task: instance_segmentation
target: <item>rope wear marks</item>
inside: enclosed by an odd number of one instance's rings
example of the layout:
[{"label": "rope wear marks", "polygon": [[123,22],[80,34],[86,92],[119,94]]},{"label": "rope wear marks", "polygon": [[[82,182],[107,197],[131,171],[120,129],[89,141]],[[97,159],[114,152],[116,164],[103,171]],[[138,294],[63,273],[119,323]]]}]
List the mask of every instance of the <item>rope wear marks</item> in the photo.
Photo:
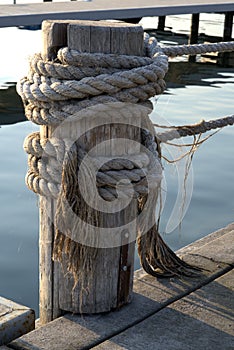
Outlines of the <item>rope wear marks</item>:
[{"label": "rope wear marks", "polygon": [[[28,76],[22,79],[17,86],[17,90],[23,100],[26,117],[38,125],[56,126],[67,119],[74,120],[90,118],[94,115],[109,116],[140,116],[142,121],[141,136],[142,151],[133,155],[113,157],[92,157],[86,154],[80,142],[56,137],[41,140],[40,133],[34,133],[25,138],[24,149],[29,154],[28,161],[29,168],[26,178],[27,186],[36,193],[57,200],[55,220],[56,234],[53,254],[54,258],[66,264],[75,277],[79,271],[79,263],[83,259],[87,269],[91,259],[95,259],[96,253],[95,248],[81,245],[76,234],[82,231],[76,222],[76,232],[71,235],[72,228],[64,212],[64,198],[68,201],[75,213],[91,218],[89,224],[101,222],[96,212],[90,210],[82,198],[78,184],[77,175],[85,157],[92,163],[96,171],[95,181],[99,196],[110,202],[119,197],[127,197],[132,195],[130,186],[134,188],[134,196],[138,203],[138,215],[144,211],[145,219],[139,223],[137,243],[141,263],[146,272],[154,276],[193,275],[200,270],[189,265],[177,257],[161,238],[154,217],[162,174],[160,158],[160,143],[184,136],[202,133],[215,128],[233,124],[234,120],[233,116],[208,122],[203,121],[197,125],[178,127],[170,127],[172,130],[155,135],[153,125],[148,116],[152,108],[149,98],[163,93],[166,87],[164,79],[168,69],[168,56],[187,55],[216,51],[222,52],[234,50],[234,42],[213,44],[167,47],[160,48],[156,39],[145,34],[145,57],[120,55],[83,53],[65,48],[60,49],[54,62],[43,60],[41,54],[36,54],[31,58]],[[150,205],[146,205],[149,194],[149,183],[154,183]],[[122,179],[129,179],[128,185],[117,186]],[[152,226],[147,228],[147,222],[154,220]],[[89,182],[89,169],[86,178]],[[79,214],[82,208],[84,214]]]}]

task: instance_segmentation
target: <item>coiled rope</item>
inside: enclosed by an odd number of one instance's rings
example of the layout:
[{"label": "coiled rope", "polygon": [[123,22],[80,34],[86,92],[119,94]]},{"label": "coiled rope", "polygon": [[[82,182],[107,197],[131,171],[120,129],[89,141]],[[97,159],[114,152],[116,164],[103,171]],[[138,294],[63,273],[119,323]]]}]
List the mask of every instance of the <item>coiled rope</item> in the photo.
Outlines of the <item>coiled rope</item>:
[{"label": "coiled rope", "polygon": [[[59,195],[62,177],[62,168],[66,153],[71,148],[72,144],[70,140],[66,140],[53,137],[48,140],[46,144],[41,144],[40,133],[33,133],[26,138],[24,144],[24,150],[29,154],[28,161],[29,170],[26,179],[27,186],[34,192],[43,196],[52,197],[56,199]],[[148,194],[146,177],[149,178],[149,158],[146,153],[141,153],[114,158],[108,157],[97,157],[90,159],[97,170],[96,179],[98,190],[101,197],[108,201],[113,200],[118,197],[114,189],[120,179],[127,178],[134,184],[134,188],[137,197],[142,193]],[[145,135],[145,142],[149,143],[152,149],[156,150],[156,144],[147,130],[141,130]],[[126,196],[126,186],[119,195]],[[49,163],[47,157],[50,157]],[[156,175],[155,182],[157,177]]]},{"label": "coiled rope", "polygon": [[[30,73],[18,83],[17,90],[23,101],[27,118],[37,124],[42,125],[57,125],[67,119],[90,117],[97,113],[104,115],[127,114],[141,116],[144,126],[141,131],[141,142],[148,152],[111,159],[107,157],[97,157],[90,160],[97,170],[96,175],[96,184],[100,196],[109,202],[120,196],[128,196],[128,190],[126,186],[116,192],[116,185],[122,179],[128,179],[133,185],[138,204],[138,213],[143,212],[149,191],[146,186],[150,176],[155,181],[155,194],[145,216],[145,221],[139,226],[138,251],[143,268],[150,274],[154,276],[190,275],[196,273],[197,269],[185,263],[175,255],[160,237],[156,223],[145,232],[144,226],[150,217],[154,217],[161,177],[160,150],[158,141],[172,138],[175,131],[180,136],[190,133],[198,132],[198,126],[193,129],[188,127],[176,129],[155,138],[153,126],[145,112],[146,108],[150,110],[152,106],[148,99],[153,96],[162,94],[166,86],[164,78],[168,69],[168,55],[196,54],[202,52],[234,50],[234,43],[219,43],[221,44],[169,47],[160,48],[155,38],[150,38],[146,33],[145,38],[145,57],[120,55],[83,53],[65,48],[59,49],[55,62],[43,61],[41,54],[35,54],[30,61]],[[100,224],[100,216],[90,210],[82,199],[77,180],[77,176],[81,164],[86,154],[79,142],[53,137],[47,140],[41,139],[39,133],[33,133],[25,140],[24,147],[29,156],[28,161],[29,169],[26,178],[26,182],[30,189],[39,194],[57,199],[56,220],[56,235],[54,245],[54,258],[64,263],[75,276],[78,271],[79,265],[83,259],[84,269],[90,266],[91,260],[95,260],[97,249],[84,247],[77,238],[70,234],[71,225],[64,210],[65,199],[69,202],[74,212],[86,218],[92,218],[90,223]],[[89,249],[89,259],[87,259],[87,249]],[[87,169],[87,179],[89,182],[89,174]],[[126,103],[123,109],[121,103]],[[131,108],[125,106],[131,103]],[[205,127],[205,122],[200,127]]]},{"label": "coiled rope", "polygon": [[168,68],[168,57],[161,52],[155,52],[154,48],[156,43],[148,41],[147,48],[150,57],[130,56],[123,55],[91,54],[86,53],[82,54],[77,51],[64,48],[59,50],[57,57],[59,63],[43,62],[40,54],[33,55],[30,65],[30,71],[28,75],[18,83],[17,90],[24,103],[26,117],[33,122],[40,125],[50,125],[57,124],[61,122],[86,108],[101,104],[113,103],[114,102],[137,103],[144,104],[150,97],[161,94],[166,88],[164,78]]}]

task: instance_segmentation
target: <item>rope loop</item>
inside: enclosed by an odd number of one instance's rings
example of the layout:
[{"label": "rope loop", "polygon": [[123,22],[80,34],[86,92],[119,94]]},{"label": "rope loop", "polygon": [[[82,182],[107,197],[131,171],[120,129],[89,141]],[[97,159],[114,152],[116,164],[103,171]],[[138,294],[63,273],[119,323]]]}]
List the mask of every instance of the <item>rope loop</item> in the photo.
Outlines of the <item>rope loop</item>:
[{"label": "rope loop", "polygon": [[[72,145],[70,140],[54,138],[41,140],[40,133],[38,132],[29,135],[25,140],[24,145],[25,151],[29,154],[28,161],[29,170],[26,176],[26,183],[30,190],[43,196],[57,199],[60,189],[63,165],[66,154],[71,149]],[[149,157],[144,151],[138,154],[133,154],[121,157],[105,157],[101,156],[90,159],[96,170],[97,168],[96,180],[99,193],[105,200],[109,201],[117,198],[117,194],[114,188],[121,179],[128,179],[134,186],[136,196],[148,192],[146,179],[152,167],[152,158],[150,163]],[[159,163],[159,159],[157,149],[157,145],[154,138],[148,130],[142,129],[143,139],[143,144],[155,158],[155,162]],[[122,187],[122,196],[128,195],[126,191],[127,187]],[[154,178],[160,180],[160,172]]]},{"label": "rope loop", "polygon": [[[162,94],[166,86],[164,79],[166,73],[168,69],[168,58],[156,45],[151,43],[151,40],[146,34],[145,39],[145,51],[148,56],[143,57],[139,56],[133,56],[95,53],[81,53],[75,50],[70,50],[67,48],[63,48],[58,51],[57,58],[54,62],[43,61],[41,54],[35,54],[30,61],[30,70],[28,76],[20,80],[17,86],[17,90],[24,103],[26,116],[30,120],[39,125],[49,125],[58,124],[73,114],[92,105],[114,102],[143,103],[153,96]],[[68,111],[67,107],[72,105],[72,111]]]},{"label": "rope loop", "polygon": [[[53,62],[44,60],[39,52],[30,59],[30,69],[28,75],[18,82],[17,90],[23,101],[26,117],[37,125],[53,126],[53,130],[62,125],[63,122],[80,120],[86,124],[94,115],[111,122],[139,118],[141,122],[138,153],[108,157],[90,155],[85,146],[85,135],[81,141],[67,139],[55,133],[49,138],[41,137],[40,133],[33,133],[25,139],[24,148],[28,155],[28,172],[26,176],[26,185],[36,193],[56,201],[55,228],[55,237],[53,251],[53,258],[58,260],[72,272],[76,281],[79,268],[79,259],[83,258],[89,268],[91,259],[95,259],[98,246],[87,246],[79,241],[79,235],[82,231],[85,237],[89,236],[86,232],[92,225],[96,228],[98,223],[102,226],[105,213],[90,206],[82,196],[82,190],[79,186],[79,181],[84,181],[93,205],[99,199],[110,202],[120,199],[132,198],[142,219],[137,221],[138,241],[138,251],[142,265],[146,272],[154,276],[192,275],[200,270],[184,262],[175,255],[160,237],[155,219],[155,213],[162,176],[160,141],[207,131],[213,128],[234,124],[234,117],[230,116],[223,121],[211,122],[202,121],[199,125],[174,128],[156,137],[153,125],[148,116],[152,108],[151,97],[162,94],[166,87],[165,78],[168,68],[168,56],[187,54],[194,54],[215,51],[229,51],[234,49],[234,42],[217,44],[168,47],[160,47],[156,39],[144,34],[144,57],[95,53],[83,53],[64,47],[59,50],[56,58]],[[66,208],[68,203],[75,217],[73,223]],[[82,162],[85,163],[82,174]],[[96,197],[93,201],[93,191]],[[95,176],[91,173],[94,168]],[[85,227],[83,223],[90,223]]]}]

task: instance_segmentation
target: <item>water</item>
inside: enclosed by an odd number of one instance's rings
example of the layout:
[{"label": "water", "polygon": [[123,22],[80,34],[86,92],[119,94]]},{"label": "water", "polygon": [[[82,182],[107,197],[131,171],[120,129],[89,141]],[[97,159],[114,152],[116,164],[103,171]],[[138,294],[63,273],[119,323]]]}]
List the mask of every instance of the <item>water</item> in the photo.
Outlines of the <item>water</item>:
[{"label": "water", "polygon": [[[6,125],[17,117],[20,121],[23,117],[21,103],[15,94],[13,86],[5,83],[16,81],[25,74],[27,67],[27,56],[31,53],[39,51],[41,43],[40,31],[23,31],[16,28],[0,29],[1,44],[8,50],[2,52],[0,58],[0,84],[3,90],[0,91],[0,118],[2,126],[0,130],[0,162],[1,166],[0,179],[0,243],[0,295],[9,298],[38,310],[38,207],[37,196],[28,190],[23,182],[27,166],[27,158],[22,148],[24,137],[39,128],[28,121],[16,124]],[[191,202],[187,201],[188,209],[182,223],[181,227],[172,230],[178,223],[181,215],[180,208],[184,192],[179,190],[180,200],[179,205],[175,205],[179,184],[183,190],[183,167],[179,168],[179,176],[176,167],[164,161],[165,179],[163,186],[163,192],[165,199],[165,205],[161,219],[161,231],[166,242],[175,250],[190,243],[219,228],[224,226],[233,221],[234,207],[234,187],[233,183],[234,165],[233,140],[234,134],[234,128],[227,127],[204,143],[195,154],[193,161],[193,178],[191,171],[186,190],[187,195],[192,194]],[[176,124],[195,123],[202,119],[210,119],[233,114],[233,103],[234,69],[224,69],[214,65],[200,64],[190,64],[182,62],[175,62],[170,64],[170,70],[167,76],[167,92],[158,99],[151,119],[158,123]],[[201,25],[212,35],[221,35],[220,31],[223,15],[206,15]],[[166,25],[184,29],[183,33],[188,33],[189,26],[184,28],[188,17],[171,16],[167,18]],[[164,154],[175,157],[186,151],[186,147],[178,151],[175,147],[164,146]],[[150,26],[156,23],[156,19],[144,19],[142,24]],[[136,268],[140,267],[139,262],[136,258]],[[169,39],[176,41],[174,36]]]}]

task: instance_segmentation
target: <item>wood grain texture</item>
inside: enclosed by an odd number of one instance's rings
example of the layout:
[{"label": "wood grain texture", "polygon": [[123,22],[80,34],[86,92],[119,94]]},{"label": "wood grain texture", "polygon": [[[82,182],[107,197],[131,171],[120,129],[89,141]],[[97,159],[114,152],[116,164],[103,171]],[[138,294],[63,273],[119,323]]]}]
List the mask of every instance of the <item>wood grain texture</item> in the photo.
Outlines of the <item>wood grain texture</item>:
[{"label": "wood grain texture", "polygon": [[[128,278],[124,277],[121,264],[121,246],[100,248],[94,263],[95,269],[87,272],[83,281],[79,279],[75,286],[72,274],[65,271],[59,264],[52,261],[52,249],[54,237],[54,228],[47,216],[54,219],[56,202],[41,198],[41,218],[40,279],[41,284],[40,293],[40,316],[42,324],[48,322],[57,317],[64,311],[88,313],[96,313],[109,311],[131,300],[133,280],[134,262],[134,251],[135,245],[133,236],[131,242],[127,247],[127,267]],[[78,50],[82,52],[117,53],[132,55],[143,55],[143,30],[139,25],[135,25],[115,22],[91,22],[69,21],[49,21],[43,24],[43,55],[49,59],[53,58],[56,51],[59,47],[64,46],[66,39],[69,48]],[[86,131],[98,125],[97,132],[87,132],[84,139],[83,146],[87,151],[95,147],[96,155],[120,155],[138,153],[140,149],[140,131],[136,128],[132,128],[131,124],[141,127],[141,121],[129,116],[124,125],[116,124],[116,118],[109,114],[102,117],[85,118],[68,123],[55,135],[64,138],[70,137],[75,141]],[[137,209],[136,201],[125,212],[120,212],[108,219],[102,214],[101,220],[111,232],[111,227],[120,226],[125,222],[136,215]],[[52,135],[55,129],[51,127],[41,127],[41,132],[44,137]],[[127,140],[134,140],[139,142],[129,148],[128,142],[114,142],[113,139],[120,137]],[[119,281],[120,277],[125,289],[120,302],[119,296],[122,285]],[[88,293],[83,293],[80,286],[89,284]],[[111,139],[102,147],[103,139]],[[119,235],[121,236],[121,229]]]},{"label": "wood grain texture", "polygon": [[[54,219],[56,204],[56,200],[40,196],[40,206],[39,210],[40,214],[39,243],[39,301],[40,323],[43,324],[47,323],[60,316],[62,312],[59,307],[58,296],[59,290],[58,286],[59,272],[59,263],[52,261],[52,252],[55,233],[54,232]],[[40,131],[41,139],[46,139],[52,135],[53,131],[53,127],[41,126]]]},{"label": "wood grain texture", "polygon": [[[168,349],[168,342],[171,342],[171,349],[200,349],[201,338],[209,334],[208,330],[218,337],[210,337],[206,348],[214,349],[214,340],[221,342],[215,349],[229,349],[233,341],[233,330],[230,312],[233,308],[233,271],[230,265],[230,255],[226,256],[227,247],[232,247],[232,257],[234,256],[233,247],[231,243],[231,237],[234,233],[234,223],[227,227],[211,234],[177,251],[183,256],[184,260],[204,269],[204,274],[194,279],[188,278],[156,279],[140,270],[135,273],[134,288],[135,292],[133,302],[117,312],[112,312],[102,315],[74,315],[68,314],[43,327],[38,328],[34,331],[11,343],[11,348],[23,350],[54,350],[75,349],[80,350],[91,349],[118,349],[118,344],[125,349]],[[198,329],[199,316],[202,328],[198,336],[194,329]],[[173,317],[172,309],[177,310],[178,318]],[[182,328],[178,331],[175,325],[179,321]],[[178,332],[179,346],[173,335]],[[191,311],[190,320],[184,315]],[[131,347],[125,345],[126,341],[133,343]],[[185,335],[182,342],[180,331]],[[168,316],[166,322],[164,316],[166,312]],[[209,327],[210,322],[217,323]],[[190,307],[185,307],[190,300]],[[219,255],[217,259],[215,255],[218,251]],[[224,339],[229,342],[224,345]],[[140,344],[143,338],[145,343]],[[149,321],[148,327],[144,326]],[[166,332],[166,336],[162,335]]]}]

